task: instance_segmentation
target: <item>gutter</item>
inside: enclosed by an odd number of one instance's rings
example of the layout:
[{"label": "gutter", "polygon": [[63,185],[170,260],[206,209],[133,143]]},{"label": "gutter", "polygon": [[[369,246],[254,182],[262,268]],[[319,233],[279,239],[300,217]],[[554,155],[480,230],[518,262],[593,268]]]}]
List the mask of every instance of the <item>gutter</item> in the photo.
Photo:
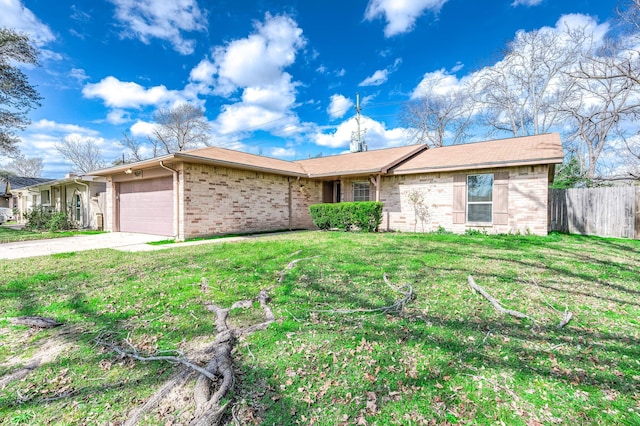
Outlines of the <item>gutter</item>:
[{"label": "gutter", "polygon": [[389,171],[389,174],[394,175],[398,175],[424,173],[451,172],[463,170],[476,169],[483,169],[501,167],[511,167],[535,165],[554,164],[558,164],[562,163],[563,159],[558,157],[552,157],[550,158],[540,158],[521,160],[509,160],[478,163],[461,164],[453,166],[418,167],[411,169],[393,170]]},{"label": "gutter", "polygon": [[179,240],[180,228],[179,223],[180,225],[179,190],[179,172],[176,170],[168,167],[164,165],[164,160],[160,160],[159,163],[160,167],[171,172],[173,174],[174,190],[174,207],[173,211],[174,215],[174,238]]},{"label": "gutter", "polygon": [[[87,210],[87,215],[88,227],[91,227],[91,218],[90,197],[90,192],[89,185],[85,183],[81,182],[77,179],[74,179],[74,183],[85,186],[86,188],[86,196],[87,202],[86,200]],[[65,202],[66,200],[66,190],[65,192]],[[62,198],[62,193],[61,196]]]}]

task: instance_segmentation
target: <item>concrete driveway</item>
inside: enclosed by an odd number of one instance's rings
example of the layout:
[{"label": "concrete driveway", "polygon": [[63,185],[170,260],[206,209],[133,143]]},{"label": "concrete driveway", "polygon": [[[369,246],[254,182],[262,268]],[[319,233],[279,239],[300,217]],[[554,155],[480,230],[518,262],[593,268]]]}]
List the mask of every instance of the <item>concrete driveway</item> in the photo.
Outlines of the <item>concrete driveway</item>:
[{"label": "concrete driveway", "polygon": [[109,248],[125,251],[143,251],[151,249],[158,246],[151,246],[145,243],[156,241],[165,240],[169,237],[142,234],[119,232],[118,232],[91,235],[81,235],[70,237],[42,240],[17,242],[0,244],[0,259],[14,259],[54,254],[59,253],[83,251],[87,250]]}]

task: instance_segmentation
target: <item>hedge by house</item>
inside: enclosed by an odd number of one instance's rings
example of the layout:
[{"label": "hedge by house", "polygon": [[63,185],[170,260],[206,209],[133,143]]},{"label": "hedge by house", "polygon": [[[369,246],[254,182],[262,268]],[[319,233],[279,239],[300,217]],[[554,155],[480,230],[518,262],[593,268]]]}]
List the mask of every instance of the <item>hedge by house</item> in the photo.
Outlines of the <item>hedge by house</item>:
[{"label": "hedge by house", "polygon": [[368,232],[376,232],[382,220],[382,202],[368,201],[370,202],[347,202],[327,204],[321,204],[311,205],[309,208],[312,219],[315,226],[322,230],[334,229],[338,229],[346,231],[358,230]]}]

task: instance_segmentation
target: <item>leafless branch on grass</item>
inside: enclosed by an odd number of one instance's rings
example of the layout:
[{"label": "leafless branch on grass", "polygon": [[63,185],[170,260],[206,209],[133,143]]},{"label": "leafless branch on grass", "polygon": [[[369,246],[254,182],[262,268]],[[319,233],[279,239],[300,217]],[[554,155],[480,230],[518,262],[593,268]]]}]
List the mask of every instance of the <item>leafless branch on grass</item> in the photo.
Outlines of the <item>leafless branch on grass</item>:
[{"label": "leafless branch on grass", "polygon": [[473,291],[480,293],[483,297],[489,301],[496,310],[503,314],[512,316],[523,319],[528,319],[535,323],[536,323],[536,320],[521,312],[504,308],[504,307],[483,288],[477,284],[471,275],[468,275],[468,281],[470,286]]},{"label": "leafless branch on grass", "polygon": [[296,259],[290,262],[289,263],[281,272],[277,282],[280,284],[284,279],[284,277],[288,271],[292,269],[297,263],[301,261],[308,260],[320,257],[318,254],[317,256],[315,256],[303,258]]},{"label": "leafless branch on grass", "polygon": [[534,284],[540,293],[541,296],[544,303],[557,313],[562,315],[561,320],[557,328],[560,329],[564,328],[572,319],[573,315],[568,309],[568,305],[565,304],[565,309],[564,313],[563,313],[557,309],[548,302],[537,281],[533,277],[529,277],[530,281]]},{"label": "leafless branch on grass", "polygon": [[412,285],[407,284],[398,287],[393,285],[389,280],[386,273],[384,273],[383,278],[385,282],[395,293],[399,293],[403,295],[401,298],[396,300],[390,305],[377,308],[367,309],[345,309],[323,310],[318,310],[314,312],[345,314],[362,313],[374,313],[379,312],[383,313],[394,312],[398,313],[403,311],[407,303],[414,298],[414,293]]}]

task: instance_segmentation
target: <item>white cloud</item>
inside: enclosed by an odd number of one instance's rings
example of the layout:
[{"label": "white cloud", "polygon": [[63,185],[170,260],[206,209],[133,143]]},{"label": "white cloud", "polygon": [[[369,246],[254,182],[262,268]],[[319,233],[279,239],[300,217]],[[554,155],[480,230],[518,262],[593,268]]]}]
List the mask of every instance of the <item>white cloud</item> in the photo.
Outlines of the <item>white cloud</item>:
[{"label": "white cloud", "polygon": [[[374,120],[366,116],[361,116],[361,128],[366,130],[365,139],[369,149],[377,149],[389,147],[401,146],[407,144],[407,134],[406,129],[402,128],[387,129],[385,124]],[[348,148],[350,145],[352,132],[357,129],[357,124],[355,118],[351,118],[339,124],[334,133],[328,133],[318,132],[312,138],[317,145],[333,148]]]},{"label": "white cloud", "polygon": [[294,116],[278,111],[272,111],[259,106],[240,103],[224,106],[223,110],[212,125],[214,132],[218,135],[228,135],[245,131],[249,132],[257,129],[268,131],[284,126],[287,120],[298,120]]},{"label": "white cloud", "polygon": [[74,124],[70,124],[58,123],[54,121],[45,119],[42,119],[31,123],[28,128],[29,131],[46,131],[52,133],[79,133],[85,135],[98,135],[98,132],[92,129],[87,128],[79,126]]},{"label": "white cloud", "polygon": [[212,124],[212,128],[215,134],[222,136],[244,131],[263,130],[275,133],[287,125],[296,125],[300,122],[292,110],[296,104],[296,88],[299,84],[284,70],[295,62],[298,51],[305,46],[306,41],[302,35],[302,31],[291,17],[284,15],[273,16],[266,13],[264,22],[254,22],[254,31],[245,38],[233,40],[224,45],[213,47],[210,59],[204,59],[190,72],[190,87],[200,93],[214,94],[226,97],[237,97],[237,91],[241,91],[240,101],[222,107],[222,111]]},{"label": "white cloud", "polygon": [[137,120],[130,128],[131,135],[135,137],[144,136],[153,136],[155,128],[155,123],[146,122],[141,120]]},{"label": "white cloud", "polygon": [[382,70],[378,70],[361,82],[360,81],[359,86],[378,86],[386,82],[388,78],[389,71],[386,69]]},{"label": "white cloud", "polygon": [[289,158],[293,157],[297,154],[296,153],[295,149],[291,148],[287,148],[277,147],[271,150],[271,156],[281,158]]},{"label": "white cloud", "polygon": [[402,63],[402,59],[397,57],[392,65],[386,69],[378,70],[361,82],[360,81],[359,86],[378,86],[386,82],[390,73],[396,71]]},{"label": "white cloud", "polygon": [[224,96],[229,96],[239,88],[244,88],[272,84],[280,79],[284,69],[294,63],[298,50],[304,46],[306,42],[302,35],[302,31],[293,19],[284,15],[273,16],[266,14],[264,22],[254,23],[255,31],[246,38],[234,40],[223,46],[218,46],[213,49],[212,61],[204,60],[191,72],[191,80],[197,83],[201,82],[214,85],[214,93]]},{"label": "white cloud", "polygon": [[112,76],[108,76],[98,83],[92,83],[86,84],[82,90],[83,96],[87,98],[101,98],[106,106],[116,108],[139,108],[146,105],[158,105],[165,102],[175,102],[182,99],[182,95],[176,91],[169,90],[163,85],[146,88],[134,82],[123,82]]},{"label": "white cloud", "polygon": [[131,120],[130,119],[129,116],[127,112],[121,109],[116,109],[111,111],[107,114],[107,115],[106,119],[108,123],[116,125],[122,124],[127,122]]},{"label": "white cloud", "polygon": [[443,68],[437,71],[425,73],[422,79],[418,85],[413,91],[410,97],[412,99],[417,99],[421,98],[426,94],[444,95],[448,93],[462,89],[463,82],[454,75],[448,74]]},{"label": "white cloud", "polygon": [[380,17],[384,16],[387,22],[384,33],[386,37],[391,37],[398,34],[408,32],[412,30],[415,24],[416,19],[422,15],[425,10],[430,10],[437,14],[441,8],[448,0],[370,0],[365,11],[365,19],[371,21]]},{"label": "white cloud", "polygon": [[342,118],[354,104],[352,100],[342,95],[338,94],[333,94],[330,99],[330,104],[327,111],[331,119]]},{"label": "white cloud", "polygon": [[43,23],[34,15],[32,11],[25,7],[20,0],[0,0],[0,8],[2,11],[0,14],[0,27],[9,28],[26,33],[36,45],[41,46],[56,39],[49,27]]},{"label": "white cloud", "polygon": [[555,28],[543,27],[540,31],[555,31],[559,33],[565,32],[572,29],[577,30],[584,30],[586,34],[591,34],[595,44],[599,45],[603,42],[606,35],[610,29],[609,23],[598,24],[597,20],[593,17],[582,14],[567,14],[561,16],[556,23]]},{"label": "white cloud", "polygon": [[457,62],[455,66],[451,68],[450,72],[453,73],[455,73],[461,70],[464,66],[465,65],[460,62]]},{"label": "white cloud", "polygon": [[535,6],[539,5],[544,0],[514,0],[514,1],[511,5],[511,6],[516,7],[520,5],[529,6],[527,7]]},{"label": "white cloud", "polygon": [[181,54],[186,55],[193,53],[196,40],[183,38],[183,32],[207,32],[206,14],[200,9],[196,0],[110,0],[116,6],[115,15],[124,28],[121,36],[129,38],[136,38],[146,44],[153,38],[169,41],[175,50]]},{"label": "white cloud", "polygon": [[120,156],[122,151],[116,141],[101,137],[98,131],[73,124],[59,123],[51,120],[41,119],[30,124],[21,136],[20,149],[21,153],[27,157],[42,157],[45,152],[43,177],[60,178],[70,171],[69,163],[56,151],[55,147],[63,138],[68,137],[76,138],[80,140],[90,140],[100,147],[104,158],[108,160]]},{"label": "white cloud", "polygon": [[75,79],[79,82],[83,84],[85,80],[89,79],[84,69],[81,69],[73,68],[70,73],[70,76]]}]

